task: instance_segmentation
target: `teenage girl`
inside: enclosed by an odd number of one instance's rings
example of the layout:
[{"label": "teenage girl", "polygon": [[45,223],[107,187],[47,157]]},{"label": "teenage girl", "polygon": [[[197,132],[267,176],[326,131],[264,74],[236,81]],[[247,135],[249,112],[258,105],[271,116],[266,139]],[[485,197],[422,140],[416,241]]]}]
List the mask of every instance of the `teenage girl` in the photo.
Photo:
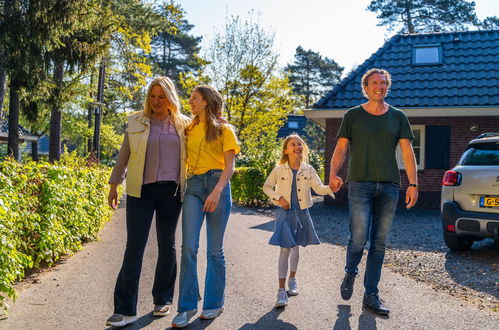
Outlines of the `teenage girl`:
[{"label": "teenage girl", "polygon": [[206,85],[201,85],[194,88],[189,103],[194,118],[186,130],[187,160],[187,186],[184,198],[182,214],[182,245],[178,308],[178,313],[171,322],[173,327],[185,327],[197,313],[198,301],[200,296],[197,272],[197,257],[201,227],[206,218],[207,252],[207,264],[203,309],[200,319],[214,319],[224,311],[225,295],[226,269],[223,241],[232,205],[230,185],[230,180],[234,171],[235,161],[235,156],[240,150],[236,136],[232,128],[222,117],[223,102],[220,93],[210,86]]}]

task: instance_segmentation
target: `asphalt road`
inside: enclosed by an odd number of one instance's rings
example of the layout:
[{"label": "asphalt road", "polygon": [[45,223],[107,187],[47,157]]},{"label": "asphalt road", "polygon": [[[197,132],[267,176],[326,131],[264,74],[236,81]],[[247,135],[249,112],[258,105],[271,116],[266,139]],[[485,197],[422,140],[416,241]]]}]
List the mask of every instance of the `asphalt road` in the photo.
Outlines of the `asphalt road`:
[{"label": "asphalt road", "polygon": [[[339,287],[342,276],[345,250],[343,246],[329,243],[303,248],[297,276],[300,292],[298,296],[290,298],[289,305],[284,309],[277,309],[273,307],[277,290],[277,268],[278,248],[267,244],[273,224],[271,218],[241,207],[235,207],[229,223],[225,244],[228,275],[225,312],[218,318],[212,321],[195,320],[187,329],[436,329],[499,329],[499,315],[488,310],[481,310],[474,305],[444,292],[436,291],[429,285],[390,271],[385,267],[380,288],[382,298],[391,309],[390,317],[380,317],[362,308],[362,276],[356,280],[354,296],[348,301],[343,301],[339,295]],[[121,264],[125,244],[124,209],[120,207],[102,232],[100,241],[86,244],[84,249],[55,267],[18,285],[19,297],[11,306],[9,317],[0,321],[0,329],[105,329],[105,321],[112,313],[114,283]],[[151,293],[156,253],[155,235],[152,229],[143,265],[138,310],[139,320],[127,329],[168,329],[174,313],[162,318],[153,318],[151,311],[153,307]],[[199,278],[204,279],[206,247],[203,231],[199,254]],[[180,253],[180,239],[176,247]]]}]

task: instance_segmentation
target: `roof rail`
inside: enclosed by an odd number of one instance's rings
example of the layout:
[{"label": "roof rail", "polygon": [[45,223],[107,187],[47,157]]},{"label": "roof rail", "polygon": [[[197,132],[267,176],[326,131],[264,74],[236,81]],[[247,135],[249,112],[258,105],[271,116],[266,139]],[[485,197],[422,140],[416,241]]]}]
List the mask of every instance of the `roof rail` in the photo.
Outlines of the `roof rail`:
[{"label": "roof rail", "polygon": [[490,137],[499,136],[499,133],[489,132],[485,133],[483,133],[476,137],[475,139]]}]

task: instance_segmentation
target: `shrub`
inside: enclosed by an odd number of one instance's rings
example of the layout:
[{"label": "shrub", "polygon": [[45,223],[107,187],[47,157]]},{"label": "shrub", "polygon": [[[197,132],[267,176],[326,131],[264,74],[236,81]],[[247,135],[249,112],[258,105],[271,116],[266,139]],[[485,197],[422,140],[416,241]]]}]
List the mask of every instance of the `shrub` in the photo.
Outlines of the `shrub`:
[{"label": "shrub", "polygon": [[248,167],[237,167],[231,181],[232,196],[234,201],[243,205],[261,205],[267,203],[268,197],[263,192],[262,188],[266,178],[266,174],[262,171],[256,168]]},{"label": "shrub", "polygon": [[108,168],[93,166],[85,166],[85,160],[72,154],[63,156],[60,162],[52,164],[42,162],[21,164],[10,158],[0,163],[0,308],[5,309],[5,297],[15,298],[16,294],[12,286],[15,281],[23,278],[25,271],[51,265],[62,256],[81,249],[83,242],[96,239],[99,231],[112,215],[112,209],[107,206],[107,183],[110,173]]}]

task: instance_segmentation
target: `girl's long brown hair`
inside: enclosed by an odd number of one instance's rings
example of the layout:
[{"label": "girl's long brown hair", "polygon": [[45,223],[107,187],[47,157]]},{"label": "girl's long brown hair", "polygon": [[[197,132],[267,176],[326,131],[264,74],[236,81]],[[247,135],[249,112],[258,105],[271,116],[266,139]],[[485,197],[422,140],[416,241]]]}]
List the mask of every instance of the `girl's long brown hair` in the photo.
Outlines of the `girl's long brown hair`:
[{"label": "girl's long brown hair", "polygon": [[[192,90],[199,93],[203,99],[207,103],[206,110],[206,141],[211,142],[216,141],[222,135],[224,123],[226,121],[221,121],[223,105],[223,101],[222,97],[218,91],[211,86],[207,85],[198,85]],[[195,125],[199,124],[199,117],[195,115],[190,125],[186,129],[186,135]]]}]

